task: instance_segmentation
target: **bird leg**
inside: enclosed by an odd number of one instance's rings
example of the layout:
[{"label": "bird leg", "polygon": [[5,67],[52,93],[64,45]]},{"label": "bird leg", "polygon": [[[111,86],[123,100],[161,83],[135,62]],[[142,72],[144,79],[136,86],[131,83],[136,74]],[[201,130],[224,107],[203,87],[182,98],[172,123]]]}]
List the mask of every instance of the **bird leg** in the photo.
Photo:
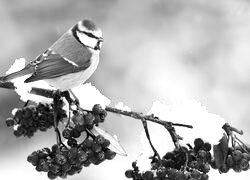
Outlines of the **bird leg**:
[{"label": "bird leg", "polygon": [[[72,105],[76,105],[77,107],[78,108],[80,104],[79,101],[79,100],[71,90],[67,90],[69,91],[64,91],[63,94],[65,98],[68,102],[70,106]],[[73,99],[72,99],[70,95],[74,96],[73,97]]]},{"label": "bird leg", "polygon": [[74,103],[78,108],[80,105],[80,104],[79,100],[76,95],[75,95],[71,89],[69,91],[74,98]]}]

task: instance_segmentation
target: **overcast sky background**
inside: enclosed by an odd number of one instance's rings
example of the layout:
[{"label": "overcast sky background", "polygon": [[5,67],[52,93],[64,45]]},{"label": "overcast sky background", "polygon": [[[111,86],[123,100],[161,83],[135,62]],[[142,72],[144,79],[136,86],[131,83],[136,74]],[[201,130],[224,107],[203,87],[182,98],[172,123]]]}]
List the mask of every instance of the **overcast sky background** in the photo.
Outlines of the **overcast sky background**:
[{"label": "overcast sky background", "polygon": [[[155,100],[159,100],[169,105],[178,102],[194,99],[206,107],[210,113],[219,115],[232,125],[244,130],[245,134],[241,139],[249,143],[250,139],[250,108],[250,3],[246,0],[157,0],[129,0],[125,1],[119,0],[87,0],[81,1],[53,0],[34,1],[26,0],[0,0],[0,60],[0,73],[4,74],[16,58],[24,57],[28,60],[32,60],[49,46],[64,32],[78,21],[85,18],[93,19],[103,30],[104,42],[101,54],[101,62],[96,72],[89,80],[94,85],[106,96],[111,100],[113,105],[121,101],[136,111],[147,112]],[[13,180],[17,178],[26,179],[45,179],[46,175],[38,173],[26,160],[27,155],[36,150],[46,146],[50,146],[55,143],[55,138],[51,129],[48,133],[37,133],[32,139],[22,138],[17,139],[12,135],[12,131],[5,126],[5,119],[10,116],[12,108],[23,106],[15,92],[0,88],[0,178],[7,178]],[[108,161],[98,166],[92,166],[83,170],[81,174],[69,178],[73,180],[84,179],[96,180],[125,179],[123,175],[126,169],[130,168],[130,164],[139,154],[140,133],[142,130],[140,122],[127,118],[122,118],[118,116],[110,115],[108,120],[104,125],[105,129],[117,134],[130,156],[126,159],[118,156],[114,161]],[[217,177],[228,179],[233,176],[222,175]],[[243,179],[239,173],[239,179]]]}]

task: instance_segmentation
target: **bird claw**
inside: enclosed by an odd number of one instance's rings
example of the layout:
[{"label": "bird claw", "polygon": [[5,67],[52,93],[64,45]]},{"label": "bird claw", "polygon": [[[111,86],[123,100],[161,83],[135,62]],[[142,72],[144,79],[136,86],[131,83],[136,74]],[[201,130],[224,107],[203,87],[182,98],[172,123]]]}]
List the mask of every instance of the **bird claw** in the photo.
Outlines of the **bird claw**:
[{"label": "bird claw", "polygon": [[[65,98],[69,104],[70,107],[75,105],[77,108],[78,110],[80,106],[80,104],[79,99],[73,94],[72,93],[72,91],[64,91],[63,93]],[[70,92],[72,94],[74,98],[75,99],[71,98],[70,94]]]}]

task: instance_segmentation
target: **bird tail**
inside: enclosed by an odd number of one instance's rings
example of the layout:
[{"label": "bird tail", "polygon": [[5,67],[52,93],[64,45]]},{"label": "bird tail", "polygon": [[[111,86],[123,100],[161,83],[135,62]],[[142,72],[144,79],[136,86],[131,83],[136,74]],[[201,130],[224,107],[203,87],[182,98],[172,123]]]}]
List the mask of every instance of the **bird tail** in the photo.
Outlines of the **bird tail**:
[{"label": "bird tail", "polygon": [[0,82],[7,82],[18,77],[20,77],[25,75],[30,74],[32,73],[32,69],[30,68],[25,67],[25,68],[19,71],[9,74],[5,76],[0,77]]}]

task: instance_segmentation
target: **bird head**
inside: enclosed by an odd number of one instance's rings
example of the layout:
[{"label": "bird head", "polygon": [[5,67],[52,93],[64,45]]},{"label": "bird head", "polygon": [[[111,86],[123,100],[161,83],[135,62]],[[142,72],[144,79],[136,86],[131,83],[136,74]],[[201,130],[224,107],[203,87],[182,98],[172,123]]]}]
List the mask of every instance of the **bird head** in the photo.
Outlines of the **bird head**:
[{"label": "bird head", "polygon": [[86,20],[79,21],[72,29],[72,32],[76,39],[82,44],[88,48],[89,48],[96,51],[100,51],[100,49],[102,45],[103,40],[102,36],[102,32],[100,28],[96,26],[94,22],[86,19]]}]

